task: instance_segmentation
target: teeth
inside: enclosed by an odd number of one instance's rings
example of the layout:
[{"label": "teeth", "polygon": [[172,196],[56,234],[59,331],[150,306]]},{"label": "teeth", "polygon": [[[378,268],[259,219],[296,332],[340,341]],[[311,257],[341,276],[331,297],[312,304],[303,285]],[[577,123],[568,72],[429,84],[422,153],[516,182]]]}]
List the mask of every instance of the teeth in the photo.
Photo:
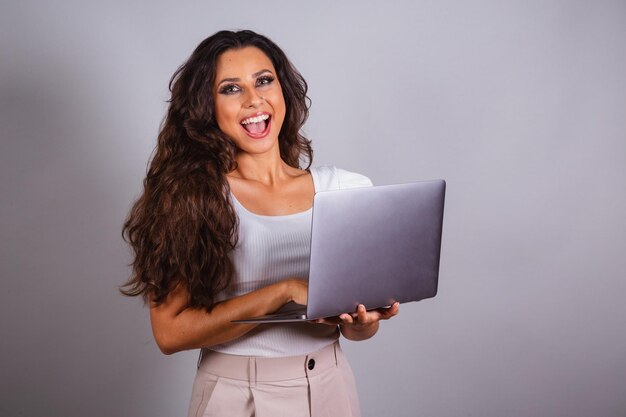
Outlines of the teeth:
[{"label": "teeth", "polygon": [[249,124],[252,123],[258,123],[265,120],[269,119],[269,115],[268,114],[264,114],[262,115],[245,119],[240,123],[243,125]]}]

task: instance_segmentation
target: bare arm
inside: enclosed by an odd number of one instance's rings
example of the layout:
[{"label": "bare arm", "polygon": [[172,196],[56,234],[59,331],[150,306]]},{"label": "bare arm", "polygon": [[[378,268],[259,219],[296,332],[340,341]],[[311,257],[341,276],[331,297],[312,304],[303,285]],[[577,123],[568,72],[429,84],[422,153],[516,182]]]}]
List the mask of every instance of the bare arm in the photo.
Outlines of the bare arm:
[{"label": "bare arm", "polygon": [[275,311],[288,302],[294,301],[300,304],[306,304],[307,286],[305,281],[297,279],[288,279],[241,296],[218,303],[213,308],[210,313],[203,309],[187,307],[188,291],[181,285],[177,286],[167,297],[163,303],[159,305],[151,304],[150,315],[153,333],[157,344],[163,353],[170,354],[184,350],[210,346],[226,342],[242,336],[258,325],[254,324],[237,324],[230,321],[271,313]]}]

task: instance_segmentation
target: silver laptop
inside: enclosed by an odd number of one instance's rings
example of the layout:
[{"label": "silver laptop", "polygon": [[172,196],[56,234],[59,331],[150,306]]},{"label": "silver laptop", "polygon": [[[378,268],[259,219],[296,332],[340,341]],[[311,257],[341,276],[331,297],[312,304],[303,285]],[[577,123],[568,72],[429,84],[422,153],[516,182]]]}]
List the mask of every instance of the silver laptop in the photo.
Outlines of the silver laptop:
[{"label": "silver laptop", "polygon": [[369,309],[389,306],[396,301],[402,303],[434,297],[437,292],[445,191],[445,180],[433,180],[412,183],[319,192],[314,196],[307,306],[288,304],[275,314],[234,321],[241,323],[263,323],[313,320],[355,311],[358,304],[363,304]]}]

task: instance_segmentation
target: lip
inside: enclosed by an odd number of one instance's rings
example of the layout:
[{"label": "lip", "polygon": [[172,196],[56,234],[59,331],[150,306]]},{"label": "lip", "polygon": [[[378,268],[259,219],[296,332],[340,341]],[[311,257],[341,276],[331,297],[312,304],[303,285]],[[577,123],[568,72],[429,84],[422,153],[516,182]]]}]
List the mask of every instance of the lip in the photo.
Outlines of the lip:
[{"label": "lip", "polygon": [[[247,116],[240,120],[240,125],[241,129],[245,132],[245,134],[254,139],[262,139],[268,135],[270,131],[272,119],[272,115],[268,112],[258,112]],[[251,117],[257,117],[262,115],[268,115],[269,117],[266,122],[266,127],[263,132],[257,133],[252,133],[245,129],[241,123],[242,121],[247,119]]]}]

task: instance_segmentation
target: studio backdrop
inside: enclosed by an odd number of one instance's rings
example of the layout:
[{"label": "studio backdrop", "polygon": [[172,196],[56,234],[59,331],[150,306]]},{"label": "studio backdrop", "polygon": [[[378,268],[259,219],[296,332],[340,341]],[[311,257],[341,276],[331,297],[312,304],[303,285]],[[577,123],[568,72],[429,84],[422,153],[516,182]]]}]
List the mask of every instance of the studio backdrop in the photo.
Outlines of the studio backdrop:
[{"label": "studio backdrop", "polygon": [[308,82],[312,108],[304,133],[314,142],[314,165],[330,164],[367,175],[378,185],[443,177],[448,181],[439,292],[434,299],[402,305],[398,317],[382,324],[379,334],[366,342],[342,342],[357,377],[364,416],[615,417],[626,415],[626,220],[626,4],[622,1],[320,1],[46,2],[9,0],[0,5],[0,331],[0,416],[183,416],[189,400],[198,351],[162,356],[153,340],[147,308],[137,299],[121,296],[117,288],[129,277],[130,252],[121,239],[121,228],[132,202],[139,196],[145,171],[167,106],[169,78],[202,39],[221,29],[253,29],[278,42]]}]

